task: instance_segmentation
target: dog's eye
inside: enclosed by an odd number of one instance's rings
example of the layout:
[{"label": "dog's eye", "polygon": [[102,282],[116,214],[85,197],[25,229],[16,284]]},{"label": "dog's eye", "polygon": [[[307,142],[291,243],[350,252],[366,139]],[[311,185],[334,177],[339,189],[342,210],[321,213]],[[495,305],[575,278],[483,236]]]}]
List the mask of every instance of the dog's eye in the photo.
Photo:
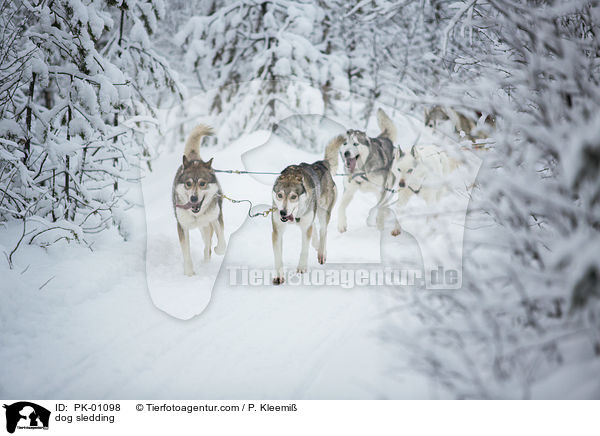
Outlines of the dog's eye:
[{"label": "dog's eye", "polygon": [[354,146],[358,146],[359,145],[356,141],[354,144]]},{"label": "dog's eye", "polygon": [[200,187],[204,187],[206,186],[206,182],[204,181],[200,181],[199,184]]},{"label": "dog's eye", "polygon": [[277,196],[277,198],[282,199],[283,198],[283,194],[282,193],[278,193]]},{"label": "dog's eye", "polygon": [[411,168],[409,169],[408,169],[407,173],[409,173],[409,174],[413,172],[413,169]]},{"label": "dog's eye", "polygon": [[293,201],[295,201],[298,197],[297,195],[293,194],[290,196],[290,200]]},{"label": "dog's eye", "polygon": [[187,188],[191,188],[193,183],[192,182],[191,180],[187,180],[185,183],[185,185]]},{"label": "dog's eye", "polygon": [[347,144],[347,142],[344,142],[343,145],[346,146]]}]

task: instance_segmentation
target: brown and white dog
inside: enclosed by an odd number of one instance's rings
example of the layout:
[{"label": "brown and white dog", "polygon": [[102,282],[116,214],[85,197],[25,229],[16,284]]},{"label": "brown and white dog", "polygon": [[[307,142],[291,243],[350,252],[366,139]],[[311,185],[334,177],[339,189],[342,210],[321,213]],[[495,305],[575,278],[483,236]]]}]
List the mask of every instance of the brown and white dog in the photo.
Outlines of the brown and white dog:
[{"label": "brown and white dog", "polygon": [[211,257],[211,248],[213,232],[217,235],[217,244],[214,250],[216,254],[221,255],[225,253],[226,247],[222,209],[222,191],[212,166],[212,158],[206,162],[201,159],[199,149],[202,138],[213,133],[211,128],[205,125],[198,125],[191,133],[186,142],[182,165],[178,168],[173,182],[172,193],[172,201],[177,223],[177,229],[184,261],[184,274],[191,277],[194,273],[190,249],[190,230],[198,227],[201,231],[204,243],[204,261],[208,262]]},{"label": "brown and white dog", "polygon": [[[301,228],[302,238],[302,247],[297,272],[304,273],[307,268],[308,244],[312,236],[312,244],[318,253],[318,262],[324,265],[326,258],[326,248],[327,228],[335,202],[337,191],[333,176],[337,172],[338,160],[338,151],[345,138],[340,135],[330,141],[325,150],[325,159],[310,164],[304,163],[289,166],[284,169],[275,181],[272,192],[274,212],[272,216],[272,240],[276,275],[272,283],[277,285],[283,283],[284,279],[282,252],[282,240],[285,229],[291,225],[296,224]],[[313,230],[315,218],[319,220],[319,233]]]},{"label": "brown and white dog", "polygon": [[491,131],[495,130],[495,117],[489,114],[484,115],[478,111],[473,113],[476,118],[470,117],[449,107],[434,106],[424,110],[424,124],[435,131],[438,129],[440,123],[450,120],[457,134],[462,137],[463,136],[472,141],[488,138]]}]

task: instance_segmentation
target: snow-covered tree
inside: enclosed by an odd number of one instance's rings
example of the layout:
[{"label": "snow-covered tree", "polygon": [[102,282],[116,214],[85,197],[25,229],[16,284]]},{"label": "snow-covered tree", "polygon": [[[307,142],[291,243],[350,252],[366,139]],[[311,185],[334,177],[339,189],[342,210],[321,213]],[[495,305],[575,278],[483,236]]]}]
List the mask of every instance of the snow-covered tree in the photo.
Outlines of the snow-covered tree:
[{"label": "snow-covered tree", "polygon": [[444,88],[438,91],[439,99],[467,108],[495,114],[500,123],[493,136],[497,144],[485,154],[486,164],[478,179],[479,188],[475,191],[468,227],[473,229],[466,243],[464,290],[457,292],[437,293],[418,291],[412,295],[411,306],[421,319],[421,328],[399,335],[409,350],[415,351],[415,367],[425,370],[448,395],[462,397],[532,397],[536,384],[551,376],[564,390],[573,364],[597,361],[600,350],[600,263],[597,253],[600,242],[600,205],[598,120],[599,66],[598,6],[586,1],[544,2],[490,0],[462,2],[440,23],[444,31],[439,53],[454,65]]},{"label": "snow-covered tree", "polygon": [[202,90],[211,91],[210,113],[219,115],[220,137],[225,140],[236,137],[245,130],[270,127],[275,121],[297,113],[319,113],[323,111],[323,96],[310,91],[310,87],[319,90],[328,82],[332,83],[342,72],[338,62],[333,61],[334,55],[327,50],[326,37],[327,17],[321,4],[297,1],[259,2],[240,2],[232,3],[214,1],[202,11],[205,15],[196,15],[188,20],[175,37],[175,43],[183,48],[187,69],[195,74]]},{"label": "snow-covered tree", "polygon": [[[0,216],[2,220],[19,219],[23,221],[23,231],[19,243],[49,244],[62,239],[82,241],[87,232],[97,232],[114,224],[118,225],[123,235],[127,237],[127,227],[123,220],[123,196],[127,190],[118,182],[136,179],[141,151],[138,120],[131,116],[146,114],[151,106],[145,93],[150,86],[161,88],[160,79],[173,90],[174,84],[167,65],[148,47],[147,36],[161,14],[156,2],[119,2],[110,7],[100,1],[60,0],[51,2],[2,2],[4,33],[1,83],[2,109],[0,155],[0,185],[2,189]],[[116,29],[112,15],[120,16],[121,20]],[[124,17],[129,17],[133,23],[127,27]]]}]

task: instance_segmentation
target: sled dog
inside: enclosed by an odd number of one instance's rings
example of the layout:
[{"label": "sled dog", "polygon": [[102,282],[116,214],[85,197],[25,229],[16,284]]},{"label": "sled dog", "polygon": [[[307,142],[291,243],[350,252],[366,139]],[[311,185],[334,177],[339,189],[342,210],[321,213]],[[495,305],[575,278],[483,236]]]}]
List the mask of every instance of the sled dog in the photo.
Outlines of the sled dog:
[{"label": "sled dog", "polygon": [[379,197],[393,158],[394,143],[396,139],[396,129],[393,123],[383,110],[379,109],[377,113],[377,120],[381,132],[377,138],[369,138],[364,132],[356,130],[348,130],[340,151],[348,176],[344,178],[344,190],[338,212],[338,230],[343,234],[347,229],[346,209],[353,198],[357,190],[374,193]]},{"label": "sled dog", "polygon": [[396,215],[409,200],[412,195],[420,196],[429,206],[436,204],[447,189],[447,182],[444,177],[458,167],[459,163],[437,147],[433,145],[413,145],[409,153],[403,152],[400,147],[395,148],[391,165],[385,180],[384,188],[377,206],[377,225],[379,230],[383,230],[386,207],[397,194],[394,204],[396,211],[394,215],[394,227],[391,234],[396,237],[401,231]]},{"label": "sled dog", "polygon": [[[473,141],[480,139],[484,139],[488,138],[486,131],[495,128],[495,122],[493,116],[487,115],[483,120],[483,126],[479,122],[460,113],[450,108],[439,106],[424,109],[424,124],[432,129],[436,130],[440,122],[451,120],[453,126],[456,132],[462,136],[461,132],[464,132],[465,137]],[[479,119],[483,118],[481,113],[476,113]]]},{"label": "sled dog", "polygon": [[[304,273],[307,268],[308,247],[309,241],[312,236],[312,245],[317,251],[319,264],[324,264],[326,260],[326,248],[327,228],[335,202],[337,190],[332,176],[336,173],[338,164],[338,152],[341,145],[345,140],[344,136],[340,135],[331,140],[326,147],[324,160],[317,161],[311,164],[303,163],[286,167],[277,178],[272,189],[273,205],[274,211],[272,215],[272,239],[275,269],[275,277],[272,283],[277,285],[284,282],[284,277],[282,253],[282,238],[285,230],[291,223],[300,226],[302,241],[300,257],[297,269],[297,273]],[[317,236],[315,220],[317,218],[319,227]]]},{"label": "sled dog", "polygon": [[225,253],[226,245],[224,235],[224,227],[222,209],[222,193],[220,185],[212,168],[212,158],[206,162],[201,159],[199,151],[201,139],[205,136],[212,135],[213,131],[209,126],[199,125],[193,129],[186,142],[182,164],[176,172],[172,189],[172,201],[177,224],[177,229],[184,261],[184,274],[191,277],[194,273],[190,250],[190,229],[199,228],[201,232],[204,244],[204,261],[208,262],[211,257],[211,248],[213,232],[217,234],[217,244],[214,249],[215,253],[221,255]]}]

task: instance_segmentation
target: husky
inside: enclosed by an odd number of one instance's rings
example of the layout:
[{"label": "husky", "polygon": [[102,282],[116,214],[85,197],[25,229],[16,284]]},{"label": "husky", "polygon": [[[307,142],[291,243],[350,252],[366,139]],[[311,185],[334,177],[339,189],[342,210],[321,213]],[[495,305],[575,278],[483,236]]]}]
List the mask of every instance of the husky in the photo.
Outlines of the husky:
[{"label": "husky", "polygon": [[[286,167],[277,178],[272,189],[273,204],[272,225],[272,239],[275,268],[275,277],[272,284],[278,285],[284,282],[282,251],[282,239],[285,229],[291,224],[295,224],[300,227],[302,238],[302,245],[299,262],[297,268],[297,273],[304,273],[307,269],[308,243],[312,236],[312,245],[317,251],[318,264],[324,264],[326,260],[326,250],[327,228],[336,199],[337,191],[333,178],[338,166],[338,151],[345,140],[345,136],[339,135],[330,141],[326,148],[324,160],[317,161],[311,164],[303,163]],[[317,235],[315,219],[318,219],[319,229]]]},{"label": "husky", "polygon": [[[412,195],[420,196],[430,207],[438,202],[447,189],[444,177],[459,166],[459,162],[449,156],[437,147],[432,145],[413,145],[409,153],[404,153],[400,147],[395,148],[392,162],[386,177],[380,200],[377,205],[377,226],[379,230],[383,230],[385,213],[392,197],[397,194],[394,204],[397,211],[409,201]],[[394,212],[394,225],[391,235],[398,236],[402,231]]]},{"label": "husky", "polygon": [[483,121],[481,123],[458,112],[450,108],[438,106],[433,106],[432,108],[424,110],[424,124],[432,129],[436,130],[440,122],[450,120],[459,136],[464,136],[470,140],[474,141],[478,139],[484,139],[488,138],[486,130],[495,128],[495,118],[487,114],[484,118],[482,113],[476,112],[478,119]]},{"label": "husky", "polygon": [[347,229],[346,209],[353,198],[357,190],[374,193],[379,197],[393,158],[394,144],[397,134],[396,127],[383,110],[379,109],[377,113],[377,120],[381,133],[375,138],[368,137],[364,132],[356,130],[348,130],[340,151],[348,175],[344,179],[344,190],[338,212],[338,231],[343,234]]},{"label": "husky", "polygon": [[201,139],[205,136],[212,135],[213,131],[209,126],[199,125],[193,129],[186,142],[182,164],[178,169],[174,178],[172,190],[172,202],[177,223],[177,229],[184,261],[184,275],[189,276],[194,275],[193,265],[190,250],[190,229],[200,228],[204,244],[204,261],[208,262],[211,257],[211,248],[213,232],[217,235],[217,243],[213,251],[219,255],[224,255],[226,247],[222,209],[222,191],[212,166],[212,158],[206,162],[201,159],[199,151]]}]

